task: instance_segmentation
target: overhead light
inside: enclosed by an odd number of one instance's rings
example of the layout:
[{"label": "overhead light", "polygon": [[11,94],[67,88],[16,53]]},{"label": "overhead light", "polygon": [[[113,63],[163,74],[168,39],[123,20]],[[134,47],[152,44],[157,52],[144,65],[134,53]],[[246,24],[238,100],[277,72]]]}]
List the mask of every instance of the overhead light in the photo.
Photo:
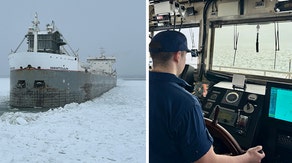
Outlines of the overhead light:
[{"label": "overhead light", "polygon": [[185,6],[181,5],[179,9],[179,12],[182,17],[184,17],[186,12],[186,10]]},{"label": "overhead light", "polygon": [[175,2],[170,2],[171,6],[170,4],[171,10],[172,11],[175,13],[179,12],[180,8],[180,4],[178,2],[174,1]]}]

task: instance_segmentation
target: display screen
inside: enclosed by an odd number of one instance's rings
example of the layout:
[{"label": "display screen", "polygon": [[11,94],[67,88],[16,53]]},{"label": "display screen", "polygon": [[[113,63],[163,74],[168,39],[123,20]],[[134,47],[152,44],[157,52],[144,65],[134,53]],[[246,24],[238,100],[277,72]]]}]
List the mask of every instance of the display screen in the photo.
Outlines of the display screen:
[{"label": "display screen", "polygon": [[[222,107],[221,108],[218,114],[218,122],[231,126],[234,126],[236,119],[237,115],[236,113]],[[215,109],[214,109],[210,117],[212,119],[214,119],[215,111]]]},{"label": "display screen", "polygon": [[268,115],[268,117],[277,119],[289,122],[292,122],[292,86],[289,85],[289,88],[288,86],[284,84],[285,85],[276,84],[274,85],[270,83],[271,84],[268,84],[267,88],[269,92],[267,95],[269,96]]},{"label": "display screen", "polygon": [[224,111],[225,110],[220,110],[219,114],[218,115],[218,121],[221,123],[228,124],[226,125],[234,126],[234,125],[236,118],[236,113],[232,112]]}]

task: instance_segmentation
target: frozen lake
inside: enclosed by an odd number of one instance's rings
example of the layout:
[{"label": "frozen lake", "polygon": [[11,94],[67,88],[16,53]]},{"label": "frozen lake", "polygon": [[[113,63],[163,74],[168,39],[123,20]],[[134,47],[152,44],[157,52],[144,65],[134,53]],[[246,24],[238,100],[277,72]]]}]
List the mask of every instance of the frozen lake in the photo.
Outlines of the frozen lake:
[{"label": "frozen lake", "polygon": [[107,163],[119,162],[136,163],[141,163],[146,161],[146,125],[145,121],[146,103],[146,80],[123,80],[119,79],[116,87],[96,99],[79,104],[75,103],[69,104],[62,108],[56,108],[43,112],[20,112],[14,109],[7,112],[7,107],[9,99],[9,78],[0,78],[1,89],[0,92],[0,111],[5,112],[0,117],[0,154],[1,162],[6,163],[42,162],[43,163],[51,162],[66,163],[68,162],[73,163],[77,162],[88,163],[96,162]]}]

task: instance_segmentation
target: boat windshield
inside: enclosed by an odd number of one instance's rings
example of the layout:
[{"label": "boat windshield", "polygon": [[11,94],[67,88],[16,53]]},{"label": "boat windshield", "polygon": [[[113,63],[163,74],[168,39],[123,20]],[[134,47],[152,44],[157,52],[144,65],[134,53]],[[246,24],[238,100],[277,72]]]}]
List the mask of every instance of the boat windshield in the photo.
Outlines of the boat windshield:
[{"label": "boat windshield", "polygon": [[212,70],[223,72],[246,74],[279,78],[291,79],[291,70],[292,48],[291,44],[292,42],[291,31],[290,33],[292,22],[263,22],[265,23],[254,24],[221,25],[213,29],[213,50],[211,51],[210,68]]}]

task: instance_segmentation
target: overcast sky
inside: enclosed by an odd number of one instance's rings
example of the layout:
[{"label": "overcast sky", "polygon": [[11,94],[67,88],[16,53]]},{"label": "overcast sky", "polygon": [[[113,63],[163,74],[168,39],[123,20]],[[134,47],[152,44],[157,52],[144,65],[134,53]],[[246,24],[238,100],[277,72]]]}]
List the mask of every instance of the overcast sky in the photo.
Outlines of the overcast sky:
[{"label": "overcast sky", "polygon": [[[141,76],[145,76],[146,59],[146,43],[145,39],[146,33],[145,19],[146,7],[145,1],[141,0],[120,0],[116,1],[104,0],[77,0],[71,1],[63,0],[52,0],[48,1],[40,0],[9,0],[0,2],[1,36],[0,49],[0,76],[9,75],[8,55],[11,50],[15,50],[24,37],[32,23],[35,14],[37,11],[40,23],[39,26],[41,30],[45,29],[45,26],[53,21],[71,47],[75,50],[78,50],[81,60],[85,61],[86,57],[91,56],[100,56],[100,48],[104,48],[106,56],[115,56],[117,59],[116,67],[117,71],[120,76],[130,75]],[[27,46],[26,41],[23,46]]]}]

